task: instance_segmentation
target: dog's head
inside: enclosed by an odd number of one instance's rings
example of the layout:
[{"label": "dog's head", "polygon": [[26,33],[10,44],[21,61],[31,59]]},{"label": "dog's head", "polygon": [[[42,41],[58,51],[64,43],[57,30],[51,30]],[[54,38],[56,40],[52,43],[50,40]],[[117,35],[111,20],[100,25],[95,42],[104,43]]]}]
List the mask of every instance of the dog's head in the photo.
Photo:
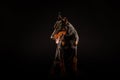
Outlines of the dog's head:
[{"label": "dog's head", "polygon": [[66,17],[62,18],[61,15],[59,15],[57,20],[55,24],[54,25],[54,30],[51,36],[51,39],[56,40],[60,38],[61,36],[66,34],[68,27],[67,26],[69,22],[68,21]]}]

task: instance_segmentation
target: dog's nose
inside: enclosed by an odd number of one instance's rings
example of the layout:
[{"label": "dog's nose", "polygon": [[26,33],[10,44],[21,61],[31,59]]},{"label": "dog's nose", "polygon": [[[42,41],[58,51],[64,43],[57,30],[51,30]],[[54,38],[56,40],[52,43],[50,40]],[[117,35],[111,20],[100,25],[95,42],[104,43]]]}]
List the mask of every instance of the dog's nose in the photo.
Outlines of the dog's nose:
[{"label": "dog's nose", "polygon": [[53,39],[54,39],[52,35],[50,38]]},{"label": "dog's nose", "polygon": [[51,36],[50,38],[52,39],[54,37]]}]

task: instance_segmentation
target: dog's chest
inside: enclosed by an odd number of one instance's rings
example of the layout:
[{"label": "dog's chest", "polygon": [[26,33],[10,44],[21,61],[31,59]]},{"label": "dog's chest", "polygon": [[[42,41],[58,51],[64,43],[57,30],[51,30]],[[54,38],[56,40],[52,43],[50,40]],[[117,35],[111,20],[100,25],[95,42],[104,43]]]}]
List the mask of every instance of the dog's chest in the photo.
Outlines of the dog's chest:
[{"label": "dog's chest", "polygon": [[64,37],[61,44],[63,45],[61,46],[72,46],[73,43],[75,39],[74,35],[69,35],[71,36],[64,36]]}]

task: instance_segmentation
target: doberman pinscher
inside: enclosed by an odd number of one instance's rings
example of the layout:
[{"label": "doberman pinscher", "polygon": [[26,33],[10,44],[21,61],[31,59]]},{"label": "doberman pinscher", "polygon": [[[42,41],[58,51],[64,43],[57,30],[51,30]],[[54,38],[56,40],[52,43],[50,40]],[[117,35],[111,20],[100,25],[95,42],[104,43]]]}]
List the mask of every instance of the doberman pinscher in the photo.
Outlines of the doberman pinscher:
[{"label": "doberman pinscher", "polygon": [[54,30],[51,36],[51,39],[55,40],[55,41],[57,45],[56,51],[54,64],[54,68],[57,66],[59,66],[61,71],[62,71],[63,75],[65,73],[69,74],[70,73],[76,73],[77,71],[77,48],[79,40],[79,37],[77,32],[73,26],[68,20],[66,17],[62,17],[59,13],[58,18],[54,26]]}]

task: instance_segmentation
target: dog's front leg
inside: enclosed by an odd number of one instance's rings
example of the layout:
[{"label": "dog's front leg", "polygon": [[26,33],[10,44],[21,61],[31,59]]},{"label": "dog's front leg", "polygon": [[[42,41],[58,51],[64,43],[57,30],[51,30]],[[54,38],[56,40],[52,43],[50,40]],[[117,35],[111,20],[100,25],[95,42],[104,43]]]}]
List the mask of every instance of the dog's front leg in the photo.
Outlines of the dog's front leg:
[{"label": "dog's front leg", "polygon": [[73,58],[73,64],[72,67],[73,65],[73,70],[76,74],[77,70],[77,45],[75,48],[75,54]]}]

